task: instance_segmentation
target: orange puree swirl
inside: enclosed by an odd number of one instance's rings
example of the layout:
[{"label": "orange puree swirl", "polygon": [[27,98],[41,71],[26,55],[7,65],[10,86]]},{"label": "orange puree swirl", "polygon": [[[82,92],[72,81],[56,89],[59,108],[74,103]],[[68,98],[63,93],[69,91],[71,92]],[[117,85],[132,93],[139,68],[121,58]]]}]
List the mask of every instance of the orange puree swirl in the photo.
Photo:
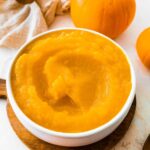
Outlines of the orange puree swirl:
[{"label": "orange puree swirl", "polygon": [[85,31],[71,30],[64,30],[51,33],[48,34],[39,38],[24,48],[23,52],[18,57],[13,67],[12,72],[11,83],[15,99],[23,112],[31,119],[37,123],[49,129],[62,132],[80,132],[90,130],[104,124],[112,119],[121,109],[126,101],[131,89],[131,77],[130,68],[126,57],[118,47],[108,40],[103,37]]}]

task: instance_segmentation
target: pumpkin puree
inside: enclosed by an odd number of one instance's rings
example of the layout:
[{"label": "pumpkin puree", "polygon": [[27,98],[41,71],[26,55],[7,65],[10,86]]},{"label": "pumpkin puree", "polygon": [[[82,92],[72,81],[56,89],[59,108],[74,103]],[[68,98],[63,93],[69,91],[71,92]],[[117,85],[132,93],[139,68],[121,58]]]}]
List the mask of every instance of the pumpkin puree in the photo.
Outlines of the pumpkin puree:
[{"label": "pumpkin puree", "polygon": [[62,132],[80,132],[92,129],[104,124],[112,119],[122,108],[131,90],[131,79],[130,68],[126,58],[120,49],[111,42],[104,38],[86,31],[68,30],[54,32],[39,38],[27,46],[17,59],[13,67],[11,81],[14,96],[19,106],[28,117],[37,123],[49,129]]}]

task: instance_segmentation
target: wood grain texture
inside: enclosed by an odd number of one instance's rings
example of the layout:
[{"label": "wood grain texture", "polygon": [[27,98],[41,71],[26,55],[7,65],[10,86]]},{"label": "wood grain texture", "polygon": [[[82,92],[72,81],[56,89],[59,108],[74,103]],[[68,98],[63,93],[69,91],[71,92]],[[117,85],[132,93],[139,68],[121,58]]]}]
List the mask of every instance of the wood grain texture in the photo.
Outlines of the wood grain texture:
[{"label": "wood grain texture", "polygon": [[7,112],[10,123],[15,132],[24,144],[25,144],[32,150],[109,150],[115,146],[123,137],[127,131],[129,127],[134,116],[136,105],[136,97],[128,114],[124,120],[121,124],[112,134],[100,141],[90,145],[81,147],[73,148],[72,148],[57,146],[47,143],[39,139],[34,136],[24,128],[22,124],[19,122],[14,113],[9,103],[8,102],[7,108]]},{"label": "wood grain texture", "polygon": [[0,98],[7,98],[6,87],[6,81],[2,79],[0,79]]}]

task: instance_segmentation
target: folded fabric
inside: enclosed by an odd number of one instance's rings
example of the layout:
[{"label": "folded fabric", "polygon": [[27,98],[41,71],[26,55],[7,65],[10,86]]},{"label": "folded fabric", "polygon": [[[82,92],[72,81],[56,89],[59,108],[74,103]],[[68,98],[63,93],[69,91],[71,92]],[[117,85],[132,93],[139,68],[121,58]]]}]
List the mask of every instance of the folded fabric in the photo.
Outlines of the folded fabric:
[{"label": "folded fabric", "polygon": [[69,0],[37,0],[33,3],[24,5],[19,3],[15,0],[1,0],[0,3],[0,49],[3,48],[16,49],[16,50],[25,42],[35,35],[44,31],[46,31],[53,21],[56,15],[61,15],[69,11]]}]

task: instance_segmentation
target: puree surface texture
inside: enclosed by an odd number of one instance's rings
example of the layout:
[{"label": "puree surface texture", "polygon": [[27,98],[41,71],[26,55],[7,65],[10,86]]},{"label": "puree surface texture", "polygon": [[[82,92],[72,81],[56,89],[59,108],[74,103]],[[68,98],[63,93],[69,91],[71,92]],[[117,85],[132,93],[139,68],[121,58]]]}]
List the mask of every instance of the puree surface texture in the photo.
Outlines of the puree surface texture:
[{"label": "puree surface texture", "polygon": [[67,133],[81,132],[93,129],[102,125],[111,120],[121,109],[125,103],[129,95],[131,88],[131,77],[130,68],[126,57],[120,49],[106,38],[91,33],[86,31],[72,30],[64,30],[62,31],[57,31],[41,37],[34,41],[24,48],[23,52],[17,58],[13,66],[11,74],[11,84],[14,96],[21,110],[33,121],[49,129],[61,132],[69,132]]}]

